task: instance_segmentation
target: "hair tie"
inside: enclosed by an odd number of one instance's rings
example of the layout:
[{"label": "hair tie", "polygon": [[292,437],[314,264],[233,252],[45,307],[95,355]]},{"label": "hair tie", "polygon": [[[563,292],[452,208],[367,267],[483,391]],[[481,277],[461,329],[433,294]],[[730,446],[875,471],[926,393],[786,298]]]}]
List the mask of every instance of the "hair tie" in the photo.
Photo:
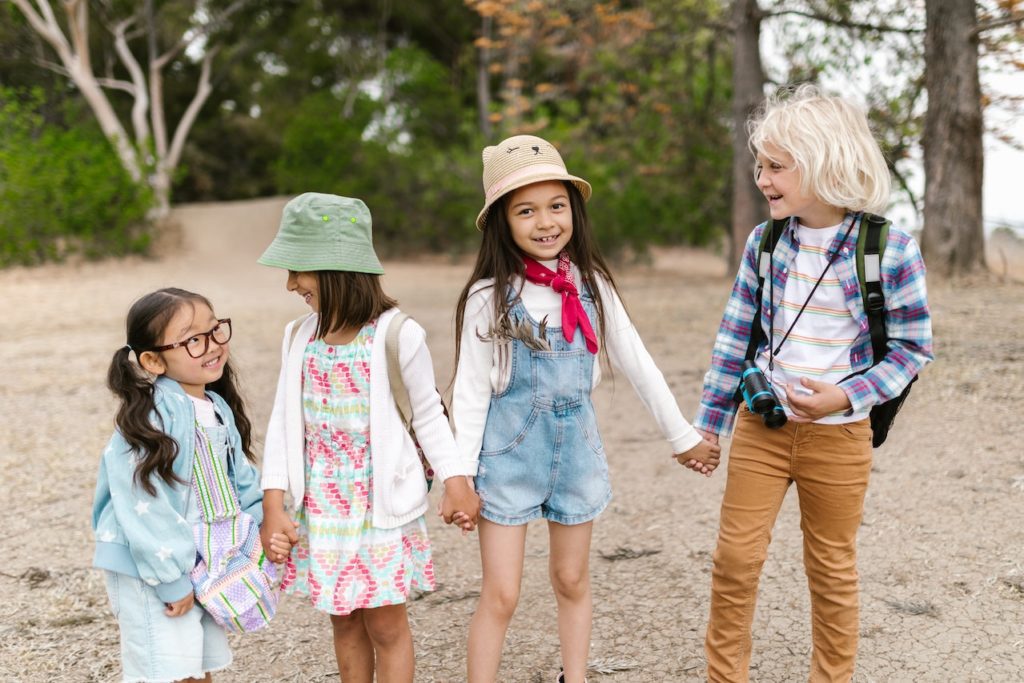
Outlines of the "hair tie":
[{"label": "hair tie", "polygon": [[130,353],[133,350],[130,344],[125,344],[122,348],[126,350]]}]

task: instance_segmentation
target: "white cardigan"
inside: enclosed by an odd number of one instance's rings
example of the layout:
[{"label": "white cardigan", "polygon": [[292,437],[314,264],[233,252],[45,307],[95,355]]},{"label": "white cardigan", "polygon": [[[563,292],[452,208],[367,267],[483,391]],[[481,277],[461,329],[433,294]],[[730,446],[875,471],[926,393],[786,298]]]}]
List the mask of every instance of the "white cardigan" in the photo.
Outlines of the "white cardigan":
[{"label": "white cardigan", "polygon": [[[404,427],[391,390],[385,350],[385,334],[390,320],[399,310],[393,307],[379,317],[371,349],[370,416],[370,447],[373,470],[373,526],[380,528],[396,528],[424,514],[428,507],[427,490],[420,460],[412,439]],[[303,504],[305,479],[304,429],[302,399],[302,365],[306,342],[316,330],[318,315],[312,314],[303,320],[290,322],[285,328],[282,346],[282,364],[274,404],[266,434],[261,484],[263,489],[280,489],[290,493],[296,510]],[[453,436],[436,389],[434,372],[423,328],[410,318],[401,326],[399,338],[400,364],[413,412],[413,424],[418,440],[439,480],[474,474],[470,464],[462,462],[458,456]],[[300,324],[295,344],[291,344],[293,324]]]}]

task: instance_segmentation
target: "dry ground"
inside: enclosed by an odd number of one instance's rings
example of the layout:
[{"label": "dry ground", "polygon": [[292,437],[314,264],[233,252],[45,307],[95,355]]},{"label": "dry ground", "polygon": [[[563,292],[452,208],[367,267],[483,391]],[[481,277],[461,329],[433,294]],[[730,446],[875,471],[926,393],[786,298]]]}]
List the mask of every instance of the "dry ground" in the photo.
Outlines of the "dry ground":
[{"label": "dry ground", "polygon": [[[276,377],[281,326],[304,310],[301,301],[284,291],[282,272],[259,267],[253,261],[274,232],[280,199],[233,204],[181,207],[175,215],[185,229],[165,246],[165,258],[14,270],[0,273],[4,333],[0,339],[0,469],[3,473],[2,508],[8,511],[0,587],[0,681],[111,681],[119,675],[118,638],[98,572],[89,568],[92,549],[89,515],[99,453],[110,432],[114,403],[102,384],[109,357],[123,342],[123,317],[132,299],[153,288],[174,284],[205,293],[236,325],[233,347],[256,425],[265,425]],[[996,278],[959,287],[931,282],[938,357],[917,385],[887,445],[877,452],[860,541],[863,631],[856,681],[1018,681],[1024,679],[1024,467],[1022,406],[1024,286]],[[701,681],[710,565],[725,471],[705,480],[676,465],[625,378],[604,382],[597,397],[616,498],[595,526],[592,561],[595,599],[591,681]],[[692,415],[729,283],[721,259],[702,252],[660,251],[652,265],[620,270],[621,289],[643,337],[675,390],[685,414]],[[764,575],[756,621],[752,679],[768,683],[807,679],[810,625],[794,493],[780,514]],[[464,538],[431,520],[441,590],[411,603],[420,682],[464,680],[464,643],[480,580],[475,537]],[[216,679],[220,682],[337,680],[327,620],[298,600],[286,599],[269,631],[233,639],[236,662]],[[546,531],[539,523],[529,534],[523,597],[508,637],[501,680],[527,683],[552,681],[559,664],[552,595],[546,579]],[[387,263],[386,288],[428,329],[441,383],[449,376],[452,352],[451,315],[468,264],[425,260]]]}]

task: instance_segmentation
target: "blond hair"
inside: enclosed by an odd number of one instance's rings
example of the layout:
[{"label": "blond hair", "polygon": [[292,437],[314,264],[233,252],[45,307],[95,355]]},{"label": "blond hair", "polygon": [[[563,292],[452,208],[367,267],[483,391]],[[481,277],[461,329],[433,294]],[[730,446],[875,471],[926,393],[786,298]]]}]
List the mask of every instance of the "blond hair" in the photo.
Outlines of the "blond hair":
[{"label": "blond hair", "polygon": [[781,88],[763,104],[748,122],[749,146],[755,156],[759,153],[772,159],[765,146],[780,150],[792,156],[801,176],[801,191],[812,195],[826,204],[849,211],[883,213],[889,203],[891,186],[889,170],[877,141],[871,132],[865,111],[844,98],[821,95],[816,87],[804,84],[796,88]]}]

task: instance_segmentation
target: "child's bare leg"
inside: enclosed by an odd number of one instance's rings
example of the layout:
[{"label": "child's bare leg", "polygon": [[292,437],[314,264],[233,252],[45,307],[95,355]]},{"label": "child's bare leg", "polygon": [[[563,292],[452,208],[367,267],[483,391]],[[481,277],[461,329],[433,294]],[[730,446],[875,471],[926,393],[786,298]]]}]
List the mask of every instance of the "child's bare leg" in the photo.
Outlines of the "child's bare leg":
[{"label": "child's bare leg", "polygon": [[584,683],[592,624],[592,600],[589,570],[589,556],[593,522],[570,526],[549,522],[550,551],[549,571],[558,606],[558,624],[565,683]]},{"label": "child's bare leg", "polygon": [[373,645],[369,637],[363,615],[364,610],[357,610],[349,615],[331,615],[334,647],[342,683],[372,683],[374,674],[374,654]]},{"label": "child's bare leg", "polygon": [[366,631],[376,653],[377,675],[377,683],[413,683],[414,669],[414,647],[405,604],[399,604],[362,610]]},{"label": "child's bare leg", "polygon": [[517,605],[523,568],[526,531],[526,525],[514,526],[502,526],[481,518],[478,529],[480,544],[483,576],[480,600],[471,622],[468,643],[468,678],[470,683],[493,683],[497,678],[506,631]]}]

